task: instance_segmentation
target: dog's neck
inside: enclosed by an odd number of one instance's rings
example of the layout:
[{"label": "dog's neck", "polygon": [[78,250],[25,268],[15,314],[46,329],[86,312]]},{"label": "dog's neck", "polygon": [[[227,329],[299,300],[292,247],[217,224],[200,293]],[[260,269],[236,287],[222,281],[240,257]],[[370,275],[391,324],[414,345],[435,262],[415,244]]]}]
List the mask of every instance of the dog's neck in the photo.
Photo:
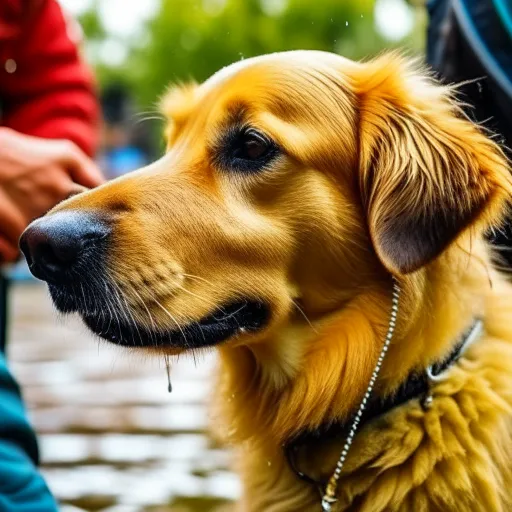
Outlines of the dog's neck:
[{"label": "dog's neck", "polygon": [[483,321],[476,317],[467,330],[463,332],[449,354],[444,358],[435,363],[423,372],[413,371],[397,390],[386,397],[379,396],[375,397],[371,393],[367,393],[365,398],[364,407],[357,410],[351,417],[344,421],[325,424],[315,431],[307,430],[283,445],[283,450],[290,468],[301,480],[317,485],[321,490],[326,488],[328,474],[323,480],[310,474],[299,464],[301,459],[306,466],[311,466],[311,452],[316,450],[318,446],[327,443],[335,446],[353,436],[351,432],[357,420],[357,426],[356,431],[361,431],[366,425],[395,410],[415,399],[415,408],[418,403],[423,411],[429,410],[432,406],[434,400],[433,389],[437,383],[443,382],[447,378],[446,374],[459,360],[466,352],[472,344],[479,340],[483,333]]},{"label": "dog's neck", "polygon": [[[296,320],[255,347],[221,348],[220,400],[225,422],[229,425],[234,442],[261,437],[261,442],[279,445],[305,429],[315,429],[326,423],[343,420],[352,414],[366,388],[383,342],[388,323],[391,300],[391,280],[385,280],[359,292],[338,311],[310,325],[298,314]],[[414,369],[423,370],[449,353],[454,342],[475,316],[482,316],[483,302],[480,291],[489,287],[486,248],[473,246],[471,258],[464,249],[453,249],[427,268],[402,280],[402,296],[396,336],[390,349],[375,391],[378,395],[383,396],[397,389]]]}]

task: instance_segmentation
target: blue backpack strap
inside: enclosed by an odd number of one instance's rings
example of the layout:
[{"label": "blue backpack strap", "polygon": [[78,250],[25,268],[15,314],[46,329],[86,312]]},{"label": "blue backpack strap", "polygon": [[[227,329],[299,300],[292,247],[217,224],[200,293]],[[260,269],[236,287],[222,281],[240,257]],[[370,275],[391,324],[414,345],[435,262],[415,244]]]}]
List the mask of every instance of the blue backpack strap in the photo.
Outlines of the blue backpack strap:
[{"label": "blue backpack strap", "polygon": [[[512,6],[508,0],[430,0],[427,5],[430,20],[428,29],[427,48],[427,62],[448,81],[462,81],[483,76],[488,76],[504,97],[500,99],[512,112]],[[461,51],[466,45],[472,53],[473,57],[460,60]],[[475,67],[480,70],[475,73]]]},{"label": "blue backpack strap", "polygon": [[455,17],[461,32],[482,66],[510,101],[512,106],[512,36],[505,27],[506,21],[495,8],[496,0],[451,0]]},{"label": "blue backpack strap", "polygon": [[[428,3],[430,20],[428,31],[428,42],[427,61],[445,82],[459,84],[458,92],[465,103],[465,109],[468,117],[492,130],[500,138],[496,140],[512,149],[512,46],[511,19],[512,7],[509,0],[432,0]],[[498,247],[512,248],[512,218],[509,218],[506,224],[499,230],[492,234],[491,241]],[[500,252],[500,256],[512,269],[512,251],[508,249]]]},{"label": "blue backpack strap", "polygon": [[443,63],[443,56],[448,42],[447,40],[450,36],[450,26],[451,21],[450,16],[451,0],[429,0],[426,5],[429,17],[428,32],[427,36],[426,53],[427,62],[436,70],[441,70]]},{"label": "blue backpack strap", "polygon": [[493,0],[496,10],[502,22],[504,27],[507,31],[511,39],[512,37],[512,4],[505,0]]}]

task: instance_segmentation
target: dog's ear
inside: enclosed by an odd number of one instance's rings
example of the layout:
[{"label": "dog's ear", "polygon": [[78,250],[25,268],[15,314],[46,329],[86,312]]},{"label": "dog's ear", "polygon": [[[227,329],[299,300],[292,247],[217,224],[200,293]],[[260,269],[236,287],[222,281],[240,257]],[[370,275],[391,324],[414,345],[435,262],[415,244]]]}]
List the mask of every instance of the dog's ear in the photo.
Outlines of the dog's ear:
[{"label": "dog's ear", "polygon": [[166,126],[164,133],[168,148],[171,145],[175,136],[183,126],[197,102],[198,85],[194,82],[171,85],[160,100],[159,111],[165,116]]},{"label": "dog's ear", "polygon": [[499,147],[482,133],[480,129],[464,118],[449,89],[435,84],[424,72],[414,69],[412,65],[395,54],[390,54],[363,65],[357,81],[360,106],[360,188],[367,217],[369,231],[376,253],[385,267],[394,274],[415,271],[435,258],[467,228],[479,222],[496,222],[512,189],[507,162]]}]

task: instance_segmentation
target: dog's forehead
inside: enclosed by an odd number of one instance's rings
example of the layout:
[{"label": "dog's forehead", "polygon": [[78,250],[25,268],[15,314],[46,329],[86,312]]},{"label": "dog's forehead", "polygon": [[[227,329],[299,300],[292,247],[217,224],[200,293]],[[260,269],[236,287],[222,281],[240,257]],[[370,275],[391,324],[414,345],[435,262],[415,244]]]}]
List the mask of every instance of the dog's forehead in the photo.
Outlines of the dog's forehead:
[{"label": "dog's forehead", "polygon": [[169,140],[176,137],[185,130],[216,125],[225,121],[226,116],[234,116],[238,112],[249,111],[253,114],[264,112],[284,114],[289,117],[298,116],[306,110],[311,113],[313,106],[317,106],[318,114],[315,119],[325,121],[325,117],[337,109],[342,102],[332,93],[349,92],[350,88],[347,83],[347,77],[358,64],[336,54],[311,50],[298,50],[263,55],[239,61],[223,68],[200,85],[180,86],[171,89],[164,99],[161,107],[170,121],[167,136]]},{"label": "dog's forehead", "polygon": [[330,66],[335,67],[355,65],[357,64],[339,55],[323,51],[307,50],[294,50],[296,51],[279,52],[253,57],[238,61],[221,69],[202,84],[202,88],[204,92],[208,92],[233,78],[253,69],[258,67],[271,66],[276,70],[280,70],[280,66],[293,67],[304,69],[311,68],[317,68],[321,66]]}]

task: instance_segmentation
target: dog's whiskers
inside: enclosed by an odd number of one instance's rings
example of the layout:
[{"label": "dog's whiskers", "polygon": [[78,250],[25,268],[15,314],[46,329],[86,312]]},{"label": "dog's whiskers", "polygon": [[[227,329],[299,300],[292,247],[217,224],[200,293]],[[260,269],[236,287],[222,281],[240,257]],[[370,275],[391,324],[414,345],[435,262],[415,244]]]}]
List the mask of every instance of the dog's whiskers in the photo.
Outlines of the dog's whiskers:
[{"label": "dog's whiskers", "polygon": [[110,300],[108,296],[108,291],[109,291],[108,287],[106,283],[104,283],[104,287],[103,294],[105,298],[106,306],[108,310],[109,314],[109,323],[107,327],[107,331],[109,331],[112,323],[112,319],[115,318],[115,307],[111,312],[110,305]]},{"label": "dog's whiskers", "polygon": [[[231,313],[220,318],[218,318],[214,316],[215,320],[220,321],[226,320],[231,318],[236,315],[241,311],[247,306],[247,302],[245,302],[242,306],[235,311]],[[221,310],[222,312],[222,307]]]},{"label": "dog's whiskers", "polygon": [[151,323],[151,329],[149,330],[150,336],[150,340],[154,346],[157,346],[156,338],[156,334],[158,330],[156,324],[152,315],[143,298],[137,291],[133,285],[130,288],[130,292],[134,293],[134,294],[147,313]]},{"label": "dog's whiskers", "polygon": [[181,275],[188,278],[193,279],[200,281],[201,281],[212,286],[212,287],[216,287],[216,285],[212,282],[204,278],[193,274],[183,273]]},{"label": "dog's whiskers", "polygon": [[128,321],[128,315],[130,316],[131,322],[133,326],[137,332],[139,339],[141,347],[144,346],[144,342],[136,321],[132,314],[131,309],[125,298],[124,294],[117,284],[113,279],[111,282],[115,290],[113,290],[116,294],[119,300],[122,298],[125,304],[125,308],[123,308]]},{"label": "dog's whiskers", "polygon": [[318,331],[309,319],[304,311],[295,300],[292,299],[291,301],[296,309],[299,311],[306,321],[313,331],[317,334],[318,334]]},{"label": "dog's whiskers", "polygon": [[137,125],[146,122],[146,121],[155,120],[159,121],[164,122],[164,120],[162,117],[156,116],[150,116],[143,117],[135,121],[134,125]]},{"label": "dog's whiskers", "polygon": [[184,331],[180,325],[173,316],[157,299],[153,297],[152,299],[162,310],[171,320],[177,327],[181,333],[183,337],[186,344],[188,344],[188,341],[186,335]]},{"label": "dog's whiskers", "polygon": [[[112,297],[112,291],[105,280],[104,283],[104,290],[103,292],[106,299],[106,303],[110,312],[110,305],[112,309],[112,314],[118,326],[119,332],[121,332],[121,319],[117,311],[118,309],[122,311],[122,306],[119,302],[116,297]],[[116,307],[116,302],[117,304],[118,307]],[[109,325],[110,328],[110,322]]]},{"label": "dog's whiskers", "polygon": [[[216,308],[216,304],[188,290],[184,287],[178,284],[177,283],[177,288],[190,295],[195,297],[204,302],[207,304],[212,305]],[[205,336],[204,335],[203,330],[200,324],[198,324],[199,329],[201,333],[202,339],[206,342]]]},{"label": "dog's whiskers", "polygon": [[[109,323],[106,331],[109,332],[113,318],[117,323],[120,331],[121,329],[121,323],[117,311],[118,310],[122,311],[123,309],[121,304],[116,304],[117,301],[111,295],[112,291],[108,284],[106,280],[97,278],[92,274],[91,277],[95,283],[95,287],[104,299],[106,307],[108,311]],[[107,314],[103,309],[100,315],[104,318],[106,318]]]},{"label": "dog's whiskers", "polygon": [[85,294],[82,283],[80,283],[80,287],[82,295],[83,301],[83,305],[84,311],[87,307],[87,303],[86,299]]},{"label": "dog's whiskers", "polygon": [[108,294],[108,287],[106,282],[102,279],[97,279],[93,276],[90,276],[95,283],[95,288],[103,299],[107,310],[106,312],[102,307],[100,310],[100,312],[102,319],[108,318],[109,322],[106,330],[109,331],[110,329],[113,318],[114,318],[115,306],[111,312],[110,306],[110,302]]},{"label": "dog's whiskers", "polygon": [[211,301],[194,293],[182,286],[178,284],[176,284],[176,287],[186,293],[210,305],[212,305],[215,307],[217,307],[217,305]]},{"label": "dog's whiskers", "polygon": [[149,120],[158,120],[163,122],[165,121],[165,117],[162,113],[157,110],[149,110],[147,111],[143,111],[135,114],[131,116],[133,121],[137,124]]}]

